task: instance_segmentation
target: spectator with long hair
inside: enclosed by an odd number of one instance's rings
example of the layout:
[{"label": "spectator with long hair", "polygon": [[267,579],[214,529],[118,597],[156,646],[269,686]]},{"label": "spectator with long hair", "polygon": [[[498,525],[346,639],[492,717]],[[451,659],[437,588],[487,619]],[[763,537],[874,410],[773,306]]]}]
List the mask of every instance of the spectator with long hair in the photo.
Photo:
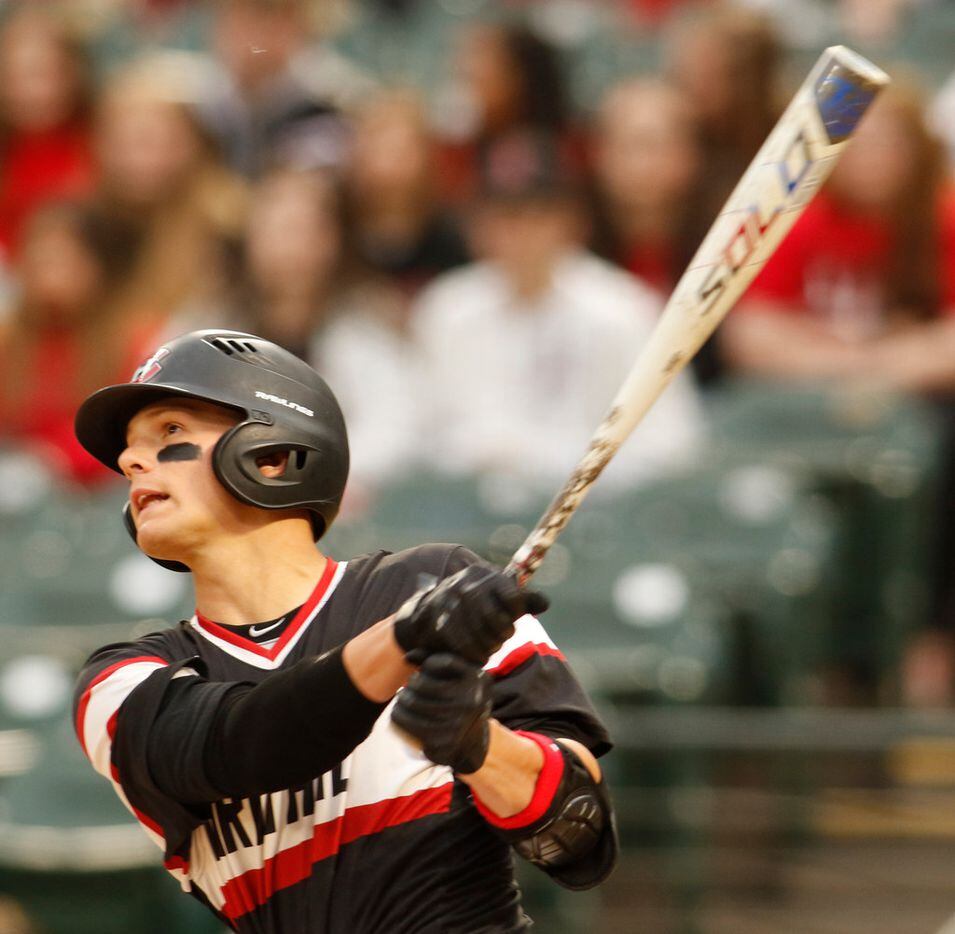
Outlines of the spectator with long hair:
[{"label": "spectator with long hair", "polygon": [[323,173],[280,168],[265,176],[253,190],[242,247],[242,273],[233,299],[241,327],[283,346],[291,352],[308,359],[315,335],[340,311],[352,277],[352,265],[346,261],[343,240],[340,194],[331,178]]},{"label": "spectator with long hair", "polygon": [[603,252],[665,295],[671,290],[705,233],[696,195],[703,169],[699,130],[691,109],[679,92],[659,79],[630,79],[612,87],[602,101],[594,129],[594,178],[602,227]]},{"label": "spectator with long hair", "polygon": [[[612,86],[601,103],[594,128],[593,176],[595,199],[595,245],[598,252],[622,266],[663,295],[669,295],[705,235],[711,219],[704,193],[705,179],[700,130],[692,110],[678,90],[659,79],[633,78]],[[712,342],[692,361],[700,380],[714,379],[720,370]]]},{"label": "spectator with long hair", "polygon": [[110,236],[99,214],[84,203],[52,202],[37,210],[27,223],[15,268],[20,293],[0,325],[0,440],[29,446],[66,477],[82,483],[99,481],[110,475],[76,443],[72,419],[81,400],[104,380],[127,378],[156,337],[151,321],[132,316],[118,304],[116,288],[125,273],[130,257]]},{"label": "spectator with long hair", "polygon": [[439,202],[436,180],[435,145],[420,97],[411,90],[397,90],[378,93],[362,103],[355,114],[352,143],[344,177],[349,233],[355,250],[368,266],[394,279],[410,296],[435,275],[466,262],[468,255],[455,215]]},{"label": "spectator with long hair", "polygon": [[446,144],[442,151],[441,179],[446,198],[464,204],[475,194],[480,166],[486,152],[497,140],[519,132],[546,134],[562,151],[562,157],[580,163],[584,162],[584,142],[572,119],[567,77],[558,50],[526,24],[508,22],[477,22],[464,28],[458,38],[455,59],[457,77],[471,112],[471,124],[461,137]]},{"label": "spectator with long hair", "polygon": [[405,326],[405,298],[385,278],[364,266],[349,250],[343,236],[341,194],[328,173],[281,169],[268,174],[257,186],[251,204],[243,253],[243,273],[238,279],[236,306],[238,326],[260,334],[310,361],[332,385],[348,420],[352,464],[350,501],[370,496],[374,485],[403,468],[417,449],[416,419],[418,370]]},{"label": "spectator with long hair", "polygon": [[15,249],[20,230],[34,210],[47,200],[84,194],[92,187],[94,172],[90,138],[91,94],[88,65],[83,48],[60,19],[35,4],[20,3],[7,17],[0,31],[0,259]]},{"label": "spectator with long hair", "polygon": [[700,125],[710,214],[714,216],[773,127],[781,111],[779,93],[784,50],[769,16],[721,3],[710,5],[697,7],[678,19],[669,38],[665,55],[667,75],[693,110]]},{"label": "spectator with long hair", "polygon": [[96,150],[101,173],[97,201],[114,237],[133,251],[132,265],[122,287],[121,300],[138,314],[148,313],[174,330],[182,330],[199,315],[207,316],[220,304],[227,252],[241,234],[246,198],[244,183],[225,168],[216,149],[196,121],[194,107],[201,75],[192,69],[193,60],[183,54],[159,53],[134,63],[112,79],[99,102],[96,130]]}]

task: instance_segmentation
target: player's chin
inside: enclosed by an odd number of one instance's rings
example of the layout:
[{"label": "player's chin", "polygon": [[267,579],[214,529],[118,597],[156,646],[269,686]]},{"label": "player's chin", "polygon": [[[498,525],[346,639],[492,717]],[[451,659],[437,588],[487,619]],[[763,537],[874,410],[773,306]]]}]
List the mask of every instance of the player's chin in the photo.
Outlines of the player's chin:
[{"label": "player's chin", "polygon": [[182,550],[182,536],[176,522],[158,517],[146,517],[139,525],[137,531],[137,544],[144,553],[155,559],[170,561],[176,561],[181,560]]}]

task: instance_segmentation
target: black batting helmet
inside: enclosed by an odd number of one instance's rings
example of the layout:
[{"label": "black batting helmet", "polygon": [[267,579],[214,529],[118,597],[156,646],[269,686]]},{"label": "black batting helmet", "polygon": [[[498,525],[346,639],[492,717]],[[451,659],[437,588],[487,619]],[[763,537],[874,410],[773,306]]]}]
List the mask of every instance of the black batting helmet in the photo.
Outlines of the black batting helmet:
[{"label": "black batting helmet", "polygon": [[[143,407],[160,399],[178,396],[210,402],[234,409],[243,417],[238,424],[224,433],[215,446],[212,459],[215,474],[224,487],[241,502],[266,509],[304,508],[311,512],[317,541],[337,515],[348,474],[349,456],[346,430],[340,407],[329,387],[309,365],[279,346],[254,335],[228,330],[210,329],[188,333],[163,345],[138,369],[129,382],[103,388],[86,399],[76,415],[75,429],[78,440],[98,460],[119,473],[118,458],[126,446],[126,429],[131,418]],[[258,469],[257,459],[275,452],[289,452],[287,468],[281,477],[265,478]],[[165,566],[187,571],[179,562],[159,561]],[[127,528],[137,537],[126,507]]]}]

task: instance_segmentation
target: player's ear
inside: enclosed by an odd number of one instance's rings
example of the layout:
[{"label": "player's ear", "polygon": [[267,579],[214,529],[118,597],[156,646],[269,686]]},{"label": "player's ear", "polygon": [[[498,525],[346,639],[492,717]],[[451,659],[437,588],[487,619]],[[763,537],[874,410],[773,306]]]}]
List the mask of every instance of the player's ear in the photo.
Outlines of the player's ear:
[{"label": "player's ear", "polygon": [[277,451],[256,458],[256,464],[262,476],[268,479],[274,479],[284,476],[288,465],[289,453],[286,451]]}]

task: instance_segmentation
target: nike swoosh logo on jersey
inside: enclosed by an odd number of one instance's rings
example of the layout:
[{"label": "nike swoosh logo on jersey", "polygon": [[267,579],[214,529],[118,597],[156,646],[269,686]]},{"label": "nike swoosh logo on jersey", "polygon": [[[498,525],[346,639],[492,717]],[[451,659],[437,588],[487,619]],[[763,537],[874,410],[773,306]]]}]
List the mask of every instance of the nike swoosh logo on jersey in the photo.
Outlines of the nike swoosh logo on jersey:
[{"label": "nike swoosh logo on jersey", "polygon": [[259,630],[255,625],[250,627],[249,632],[250,636],[256,638],[282,625],[285,621],[284,619]]}]

